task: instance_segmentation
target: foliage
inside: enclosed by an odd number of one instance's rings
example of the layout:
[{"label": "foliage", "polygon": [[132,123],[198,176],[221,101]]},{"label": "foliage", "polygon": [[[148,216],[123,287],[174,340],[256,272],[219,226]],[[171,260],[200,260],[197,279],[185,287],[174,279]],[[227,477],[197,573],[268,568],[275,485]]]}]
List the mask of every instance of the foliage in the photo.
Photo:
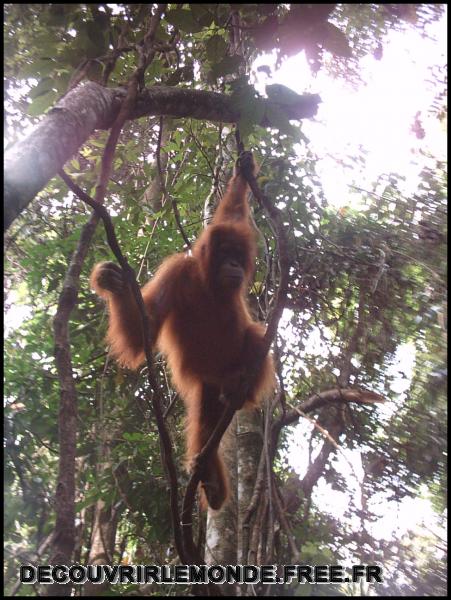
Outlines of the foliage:
[{"label": "foliage", "polygon": [[[248,147],[255,149],[260,163],[259,185],[272,202],[285,212],[290,262],[289,306],[277,342],[279,372],[290,402],[297,403],[317,392],[342,384],[365,387],[388,397],[387,408],[347,407],[340,413],[322,410],[315,417],[326,430],[338,425],[339,445],[360,452],[365,475],[360,491],[366,506],[351,505],[345,519],[324,512],[314,490],[300,495],[299,509],[289,518],[305,564],[333,564],[353,558],[355,563],[381,561],[388,566],[394,582],[401,568],[408,583],[383,587],[384,593],[442,593],[444,575],[437,566],[436,541],[414,534],[396,542],[397,552],[372,534],[377,512],[370,498],[396,502],[423,494],[430,498],[439,516],[445,507],[446,382],[444,330],[446,318],[444,247],[446,242],[446,165],[428,155],[415,193],[402,193],[399,173],[382,173],[370,191],[361,193],[365,208],[340,210],[328,205],[315,169],[316,160],[299,123],[293,124],[277,108],[267,111],[268,128],[259,127],[263,106],[249,75],[254,58],[274,48],[279,62],[304,50],[313,70],[325,69],[358,85],[358,59],[367,53],[382,54],[386,32],[393,28],[424,27],[441,16],[444,5],[260,4],[170,4],[157,32],[161,48],[145,76],[145,86],[157,84],[205,89],[232,95],[242,114],[239,126]],[[29,306],[28,316],[8,330],[5,345],[5,534],[7,591],[14,589],[18,563],[31,560],[46,562],[36,554],[54,527],[53,499],[57,471],[59,386],[54,361],[52,322],[67,267],[89,213],[55,178],[14,224],[7,236],[5,275],[7,306]],[[98,500],[121,511],[116,533],[115,562],[159,565],[173,559],[167,486],[159,457],[159,440],[144,394],[142,377],[122,371],[108,359],[102,340],[106,326],[105,311],[89,290],[88,277],[94,262],[112,258],[100,226],[82,272],[77,308],[70,317],[72,359],[79,398],[77,464],[77,515],[80,523],[78,561],[89,556],[90,526]],[[207,121],[167,120],[168,139],[159,150],[168,167],[164,175],[167,198],[149,193],[160,175],[156,159],[160,118],[130,122],[120,137],[106,203],[112,215],[118,240],[144,284],[164,257],[184,248],[170,202],[175,199],[185,232],[192,241],[203,227],[203,220],[228,177],[235,153],[233,128]],[[137,62],[132,46],[142,40],[150,15],[150,4],[7,4],[5,8],[5,80],[7,139],[10,144],[53,105],[77,75],[100,82],[109,70],[108,85],[117,87],[127,81]],[[267,216],[256,206],[253,213],[260,232],[260,257],[251,294],[252,309],[265,319],[277,288],[277,245]],[[97,132],[65,167],[89,194],[94,190],[107,132]],[[182,461],[182,408],[174,400],[163,362],[157,358],[158,373],[178,462]],[[318,477],[340,492],[349,488],[337,458],[330,458]],[[416,353],[413,374],[402,392],[397,392],[399,352],[409,347]],[[282,488],[288,477],[286,432],[281,439],[274,466]],[[351,594],[347,588],[285,588],[285,595]],[[315,427],[303,437],[313,461],[325,441],[322,433]],[[283,531],[278,534],[278,563],[294,562]],[[240,14],[240,50],[234,53],[233,16]],[[443,119],[446,109],[441,85],[433,113]],[[291,102],[287,92],[268,85],[267,95]],[[119,49],[114,63],[109,62],[111,48]],[[27,586],[20,593],[35,593]],[[179,469],[182,484],[187,476]]]}]

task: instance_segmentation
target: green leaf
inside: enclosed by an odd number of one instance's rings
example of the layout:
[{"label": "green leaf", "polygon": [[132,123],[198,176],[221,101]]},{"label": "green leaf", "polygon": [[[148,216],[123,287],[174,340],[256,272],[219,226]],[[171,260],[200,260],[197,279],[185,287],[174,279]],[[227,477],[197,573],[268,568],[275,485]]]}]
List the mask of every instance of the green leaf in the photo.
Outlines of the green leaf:
[{"label": "green leaf", "polygon": [[20,75],[25,78],[39,75],[43,78],[51,73],[56,68],[57,64],[54,60],[47,58],[41,58],[43,59],[38,59],[30,63],[23,66],[20,71]]},{"label": "green leaf", "polygon": [[77,513],[83,509],[93,505],[97,501],[91,496],[75,503],[75,509]]},{"label": "green leaf", "polygon": [[170,11],[166,14],[165,18],[168,22],[176,27],[182,31],[189,33],[196,33],[202,30],[202,26],[195,20],[191,11],[187,9],[175,9],[177,10]]},{"label": "green leaf", "polygon": [[165,70],[162,62],[159,58],[155,57],[146,73],[146,80],[150,81],[156,78],[159,78]]},{"label": "green leaf", "polygon": [[86,22],[86,31],[89,38],[94,45],[99,45],[99,41],[103,42],[104,34],[102,30],[100,29],[98,24],[92,21]]},{"label": "green leaf", "polygon": [[127,441],[133,442],[137,442],[148,441],[149,437],[148,435],[143,433],[137,432],[130,433],[126,432],[123,433],[123,438]]},{"label": "green leaf", "polygon": [[204,27],[209,27],[213,21],[214,15],[214,5],[211,5],[198,3],[194,4],[190,4],[190,8],[194,17],[196,21]]},{"label": "green leaf", "polygon": [[282,133],[292,136],[297,135],[297,129],[292,125],[290,123],[288,118],[284,112],[273,104],[267,104],[266,109],[266,116],[272,126],[278,129]]},{"label": "green leaf", "polygon": [[218,63],[212,66],[212,73],[216,78],[237,72],[243,61],[243,58],[235,55],[236,56],[226,56]]},{"label": "green leaf", "polygon": [[45,94],[41,95],[37,98],[28,106],[27,113],[31,116],[37,116],[45,112],[49,107],[53,105],[57,97],[57,93],[52,90]]},{"label": "green leaf", "polygon": [[265,103],[261,98],[245,97],[241,97],[239,102],[236,105],[240,113],[240,118],[238,122],[238,127],[242,138],[247,138],[253,131],[256,125],[261,124],[265,114]]},{"label": "green leaf", "polygon": [[69,4],[54,4],[49,6],[49,10],[46,16],[47,24],[53,26],[58,27],[67,26],[69,18],[69,14],[72,10],[72,6]]},{"label": "green leaf", "polygon": [[58,278],[54,278],[50,280],[47,288],[47,292],[51,292],[58,288],[60,281],[60,279]]},{"label": "green leaf", "polygon": [[289,88],[283,85],[279,84],[274,84],[270,85],[267,85],[265,89],[269,99],[274,102],[281,105],[291,106],[295,106],[302,102],[302,96],[298,94]]},{"label": "green leaf", "polygon": [[99,11],[97,11],[94,15],[94,22],[98,29],[101,29],[103,36],[104,37],[105,37],[105,33],[108,29],[110,25],[110,21],[109,17],[106,13]]},{"label": "green leaf", "polygon": [[41,79],[37,85],[31,89],[28,95],[30,99],[34,99],[49,92],[54,86],[53,78],[48,77],[44,77],[46,78]]},{"label": "green leaf", "polygon": [[225,41],[222,37],[218,35],[214,35],[207,40],[206,45],[206,51],[208,60],[213,64],[215,63],[219,63],[224,57],[227,49],[227,45]]}]

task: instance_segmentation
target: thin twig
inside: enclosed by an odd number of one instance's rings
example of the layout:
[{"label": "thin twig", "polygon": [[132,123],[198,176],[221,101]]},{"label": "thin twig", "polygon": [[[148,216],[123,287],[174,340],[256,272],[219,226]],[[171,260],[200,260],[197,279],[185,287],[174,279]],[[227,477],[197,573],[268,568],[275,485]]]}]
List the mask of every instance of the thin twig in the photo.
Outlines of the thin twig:
[{"label": "thin twig", "polygon": [[185,232],[181,222],[180,213],[176,202],[172,195],[169,196],[167,191],[166,186],[163,175],[161,163],[161,146],[163,127],[163,117],[160,117],[156,156],[157,166],[159,175],[161,190],[162,188],[163,197],[170,200],[173,210],[177,226],[183,238],[187,248],[191,248],[191,243]]}]

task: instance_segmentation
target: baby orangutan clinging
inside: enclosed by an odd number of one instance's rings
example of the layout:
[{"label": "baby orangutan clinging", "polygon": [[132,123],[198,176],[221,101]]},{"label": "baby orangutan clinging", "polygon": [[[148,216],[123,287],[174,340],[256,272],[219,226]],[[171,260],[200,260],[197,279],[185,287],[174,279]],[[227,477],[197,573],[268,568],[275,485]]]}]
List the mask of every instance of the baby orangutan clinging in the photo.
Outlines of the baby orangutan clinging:
[{"label": "baby orangutan clinging", "polygon": [[[261,354],[265,327],[252,319],[246,301],[247,289],[253,273],[256,254],[255,230],[250,220],[250,212],[247,199],[248,187],[244,174],[248,168],[253,173],[255,168],[251,153],[244,153],[238,162],[236,170],[209,226],[203,231],[194,245],[191,256],[180,253],[167,258],[161,265],[153,278],[142,289],[143,300],[150,317],[152,344],[165,355],[171,369],[174,386],[183,398],[187,412],[187,460],[190,467],[216,426],[224,407],[220,400],[221,392],[233,392],[242,374],[255,369],[255,356]],[[108,301],[110,318],[107,338],[113,354],[122,365],[136,369],[144,360],[140,317],[135,301],[119,267],[112,262],[96,264],[91,276],[91,284],[96,293]],[[223,462],[217,449],[211,457],[201,483],[207,501],[211,508],[219,509],[227,499],[228,485]],[[255,407],[261,398],[271,392],[274,386],[274,373],[271,357],[267,355],[260,367],[245,405]]]}]

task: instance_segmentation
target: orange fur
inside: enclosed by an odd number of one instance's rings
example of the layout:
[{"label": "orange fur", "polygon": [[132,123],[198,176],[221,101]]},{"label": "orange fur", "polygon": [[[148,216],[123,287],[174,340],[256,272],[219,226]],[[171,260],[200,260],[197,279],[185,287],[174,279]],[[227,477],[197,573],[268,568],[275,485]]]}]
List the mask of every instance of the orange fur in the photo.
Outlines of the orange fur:
[{"label": "orange fur", "polygon": [[[233,391],[233,385],[246,370],[251,370],[258,346],[262,343],[265,327],[253,321],[244,296],[253,273],[256,254],[255,231],[251,223],[247,198],[248,187],[244,178],[238,174],[233,177],[211,223],[202,233],[193,247],[192,256],[177,254],[163,261],[153,279],[142,288],[143,299],[151,320],[152,342],[166,357],[172,372],[173,383],[183,399],[187,410],[187,464],[189,468],[211,434],[224,409],[220,398],[223,391]],[[130,291],[126,288],[119,293],[105,289],[104,264],[95,267],[91,276],[91,285],[96,292],[109,302],[110,322],[107,338],[113,354],[122,365],[136,369],[144,360],[140,316]],[[225,467],[217,449],[211,458],[202,480],[203,491],[210,506],[218,510],[225,502],[228,492],[228,483]],[[216,247],[224,243],[238,252],[244,277],[240,286],[222,289],[216,280],[221,264],[220,252]],[[272,360],[269,354],[264,361],[246,404],[253,407],[274,388],[274,372]]]}]

